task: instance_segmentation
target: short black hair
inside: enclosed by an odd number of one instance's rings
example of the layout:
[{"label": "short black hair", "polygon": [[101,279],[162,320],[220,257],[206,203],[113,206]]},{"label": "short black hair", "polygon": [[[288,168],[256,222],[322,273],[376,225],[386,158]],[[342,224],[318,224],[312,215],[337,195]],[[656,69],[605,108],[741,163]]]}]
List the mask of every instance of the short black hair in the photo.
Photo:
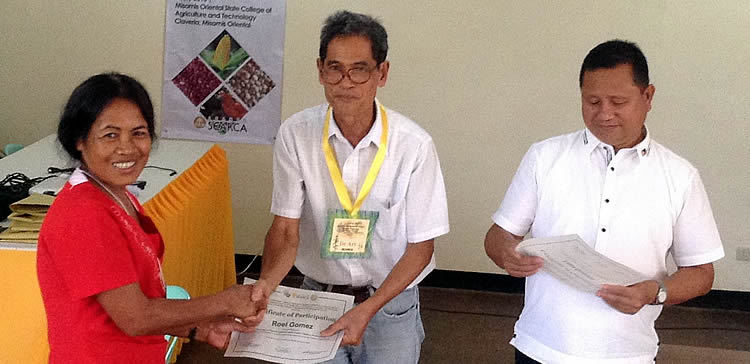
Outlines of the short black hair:
[{"label": "short black hair", "polygon": [[102,111],[112,102],[116,99],[123,99],[131,101],[136,104],[147,124],[148,131],[153,142],[155,135],[155,126],[153,105],[149,96],[143,85],[130,76],[118,73],[102,73],[90,77],[74,89],[64,108],[58,124],[57,138],[65,151],[76,161],[81,161],[81,153],[77,148],[77,142],[86,139],[93,124]]},{"label": "short black hair", "polygon": [[632,65],[633,83],[644,89],[649,85],[649,75],[646,57],[635,43],[621,40],[615,39],[600,44],[593,48],[587,55],[583,61],[579,75],[579,87],[582,87],[584,74],[585,72],[603,68],[613,68],[620,65],[627,64]]},{"label": "short black hair", "polygon": [[319,59],[324,62],[327,55],[327,48],[331,40],[337,37],[348,36],[364,36],[370,40],[372,53],[377,65],[381,64],[386,59],[388,50],[387,34],[385,29],[379,21],[371,16],[342,10],[333,14],[326,19],[321,30],[320,38]]}]

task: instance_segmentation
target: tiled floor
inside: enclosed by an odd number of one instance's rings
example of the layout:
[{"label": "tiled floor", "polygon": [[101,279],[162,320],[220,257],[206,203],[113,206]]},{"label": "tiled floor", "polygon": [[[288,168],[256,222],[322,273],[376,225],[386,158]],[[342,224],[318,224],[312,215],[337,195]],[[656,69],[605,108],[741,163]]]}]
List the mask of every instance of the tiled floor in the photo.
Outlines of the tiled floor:
[{"label": "tiled floor", "polygon": [[[522,295],[440,288],[421,287],[422,316],[427,334],[422,350],[421,363],[513,363],[513,348],[507,344],[513,331],[513,325],[521,309],[523,299]],[[705,309],[684,307],[666,307],[656,324],[662,344],[657,360],[659,364],[668,363],[750,363],[750,312]],[[260,361],[238,358],[224,358],[221,352],[205,345],[191,343],[184,346],[177,363],[260,363]]]}]

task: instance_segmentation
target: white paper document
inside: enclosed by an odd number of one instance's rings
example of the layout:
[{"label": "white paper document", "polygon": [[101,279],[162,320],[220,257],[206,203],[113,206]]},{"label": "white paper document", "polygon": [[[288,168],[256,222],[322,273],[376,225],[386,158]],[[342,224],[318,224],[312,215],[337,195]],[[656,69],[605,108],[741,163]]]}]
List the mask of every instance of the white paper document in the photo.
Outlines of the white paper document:
[{"label": "white paper document", "polygon": [[[300,289],[283,286],[279,286],[270,296],[267,311],[262,322],[253,333],[233,332],[225,356],[230,357],[249,357],[277,363],[316,363],[333,359],[343,337],[343,330],[330,337],[322,337],[318,334],[353,307],[354,297],[349,295]],[[254,280],[246,278],[244,284],[252,284]]]},{"label": "white paper document", "polygon": [[574,234],[565,236],[538,238],[529,239],[521,242],[516,249],[520,253],[530,256],[537,256],[544,259],[543,270],[560,280],[580,290],[593,293],[599,290],[602,284],[610,284],[628,286],[646,280],[642,274],[597,252],[578,236]]}]

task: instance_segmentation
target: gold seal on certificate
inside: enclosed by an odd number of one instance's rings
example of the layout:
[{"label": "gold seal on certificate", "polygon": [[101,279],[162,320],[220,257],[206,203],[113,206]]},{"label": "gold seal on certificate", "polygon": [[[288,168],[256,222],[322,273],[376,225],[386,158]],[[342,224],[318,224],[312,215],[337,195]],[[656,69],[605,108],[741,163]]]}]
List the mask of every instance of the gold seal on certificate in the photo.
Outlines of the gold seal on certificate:
[{"label": "gold seal on certificate", "polygon": [[370,251],[372,231],[379,215],[377,211],[360,211],[355,218],[345,211],[341,210],[331,210],[328,215],[328,222],[322,246],[322,258],[366,258],[370,256]]}]

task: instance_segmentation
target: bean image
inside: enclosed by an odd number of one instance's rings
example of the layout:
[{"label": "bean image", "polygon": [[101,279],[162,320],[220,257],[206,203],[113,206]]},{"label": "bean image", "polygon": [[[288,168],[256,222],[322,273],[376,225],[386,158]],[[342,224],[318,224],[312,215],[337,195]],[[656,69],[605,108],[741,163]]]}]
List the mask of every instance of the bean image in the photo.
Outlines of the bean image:
[{"label": "bean image", "polygon": [[198,105],[222,83],[207,66],[197,56],[176,76],[171,80],[194,105]]},{"label": "bean image", "polygon": [[251,57],[248,62],[229,79],[229,84],[232,90],[236,93],[249,109],[253,107],[266,95],[275,87],[275,83],[258,65]]}]

